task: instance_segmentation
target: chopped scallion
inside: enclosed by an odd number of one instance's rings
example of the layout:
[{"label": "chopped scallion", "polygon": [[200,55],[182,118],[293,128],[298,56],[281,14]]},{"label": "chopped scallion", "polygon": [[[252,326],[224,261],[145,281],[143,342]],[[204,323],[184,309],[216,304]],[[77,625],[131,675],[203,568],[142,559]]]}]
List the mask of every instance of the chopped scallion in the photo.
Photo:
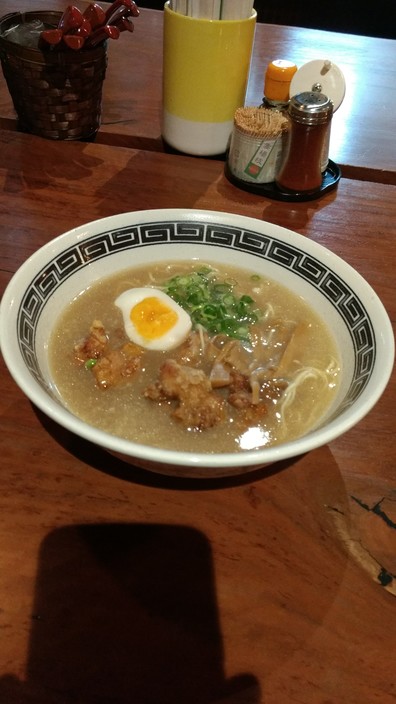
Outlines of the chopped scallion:
[{"label": "chopped scallion", "polygon": [[260,316],[260,312],[257,308],[252,297],[248,295],[237,296],[234,292],[236,282],[232,280],[218,282],[215,272],[208,268],[198,270],[187,275],[177,275],[168,280],[163,286],[165,292],[179,304],[190,316],[195,327],[200,325],[212,334],[222,333],[238,339],[249,340],[249,329],[252,324],[256,323]]}]

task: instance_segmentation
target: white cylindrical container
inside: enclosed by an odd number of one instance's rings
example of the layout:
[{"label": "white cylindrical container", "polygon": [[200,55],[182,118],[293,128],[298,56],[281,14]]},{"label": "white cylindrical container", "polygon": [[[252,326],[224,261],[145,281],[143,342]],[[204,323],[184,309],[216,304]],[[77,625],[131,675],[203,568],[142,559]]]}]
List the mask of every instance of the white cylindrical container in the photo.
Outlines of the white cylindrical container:
[{"label": "white cylindrical container", "polygon": [[221,154],[227,150],[232,129],[235,110],[244,104],[248,80],[256,19],[256,11],[248,19],[236,20],[209,20],[186,16],[172,11],[167,1],[164,11],[162,136],[171,147],[188,154],[205,156]]}]

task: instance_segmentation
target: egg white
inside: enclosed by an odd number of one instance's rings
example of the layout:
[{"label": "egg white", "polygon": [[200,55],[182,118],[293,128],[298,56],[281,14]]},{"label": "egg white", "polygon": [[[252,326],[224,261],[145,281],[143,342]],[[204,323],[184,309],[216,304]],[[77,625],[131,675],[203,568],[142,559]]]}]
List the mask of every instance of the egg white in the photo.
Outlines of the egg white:
[{"label": "egg white", "polygon": [[[186,339],[192,328],[192,322],[190,317],[186,311],[182,308],[170,297],[165,293],[158,289],[148,287],[128,289],[115,299],[115,305],[121,310],[126,334],[134,343],[150,350],[164,351],[173,349],[180,345]],[[176,314],[177,318],[173,326],[163,334],[151,339],[145,338],[139,331],[131,319],[130,315],[133,308],[139,303],[146,299],[153,297],[159,299],[161,303]]]}]

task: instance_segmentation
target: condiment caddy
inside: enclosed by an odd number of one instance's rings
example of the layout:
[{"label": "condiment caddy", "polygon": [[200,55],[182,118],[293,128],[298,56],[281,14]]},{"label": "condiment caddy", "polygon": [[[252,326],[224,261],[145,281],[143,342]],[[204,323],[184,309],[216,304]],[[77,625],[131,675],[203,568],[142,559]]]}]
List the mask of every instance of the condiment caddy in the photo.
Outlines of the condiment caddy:
[{"label": "condiment caddy", "polygon": [[[272,61],[267,67],[265,74],[263,99],[259,108],[246,107],[245,112],[256,116],[256,122],[275,123],[275,115],[282,116],[284,121],[271,145],[267,134],[260,135],[251,119],[252,130],[246,128],[241,142],[238,110],[235,116],[225,170],[228,179],[242,189],[280,200],[298,201],[314,199],[337,185],[341,175],[339,167],[329,159],[330,132],[332,116],[341,104],[345,94],[345,81],[341,69],[329,60],[317,60],[309,62],[298,69],[293,62],[281,59]],[[263,112],[261,121],[257,116]],[[259,168],[252,170],[252,164]]]}]

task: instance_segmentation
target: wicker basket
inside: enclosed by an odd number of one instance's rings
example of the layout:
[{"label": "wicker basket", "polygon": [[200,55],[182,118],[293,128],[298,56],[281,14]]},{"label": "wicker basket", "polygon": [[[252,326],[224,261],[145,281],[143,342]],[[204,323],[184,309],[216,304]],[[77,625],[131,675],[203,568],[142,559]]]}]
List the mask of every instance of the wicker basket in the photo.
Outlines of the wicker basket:
[{"label": "wicker basket", "polygon": [[19,128],[24,131],[50,139],[67,140],[90,139],[95,135],[100,125],[103,83],[107,66],[107,45],[76,51],[63,47],[55,47],[42,50],[24,47],[8,40],[2,35],[9,27],[27,22],[33,19],[40,19],[47,25],[57,26],[61,13],[55,12],[27,12],[10,14],[0,19],[0,56],[3,72],[18,118]]}]

